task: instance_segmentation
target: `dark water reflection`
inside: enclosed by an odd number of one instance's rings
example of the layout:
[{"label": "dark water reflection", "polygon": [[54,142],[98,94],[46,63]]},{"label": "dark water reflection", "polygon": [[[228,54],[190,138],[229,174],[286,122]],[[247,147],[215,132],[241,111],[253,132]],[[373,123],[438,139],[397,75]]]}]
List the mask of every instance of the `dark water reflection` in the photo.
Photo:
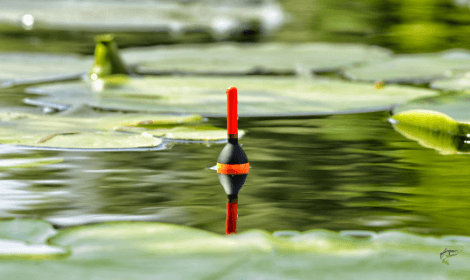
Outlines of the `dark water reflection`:
[{"label": "dark water reflection", "polygon": [[[442,234],[470,234],[470,228],[466,223],[470,210],[470,191],[467,187],[470,173],[466,167],[470,161],[468,155],[443,156],[433,150],[424,148],[400,135],[386,122],[387,112],[362,114],[280,119],[259,118],[240,119],[240,126],[249,132],[241,141],[252,166],[248,179],[239,196],[239,231],[255,228],[270,230],[304,230],[322,228],[337,230],[356,229],[376,230],[401,229],[419,233]],[[226,196],[214,170],[209,169],[215,162],[224,144],[189,144],[173,143],[168,150],[141,152],[76,152],[10,149],[0,148],[0,162],[14,158],[37,157],[64,157],[60,163],[25,169],[9,169],[1,171],[0,216],[7,217],[40,218],[48,220],[57,226],[67,226],[115,220],[134,220],[159,221],[187,225],[220,233],[224,233]],[[210,124],[223,127],[226,119],[209,119]]]}]

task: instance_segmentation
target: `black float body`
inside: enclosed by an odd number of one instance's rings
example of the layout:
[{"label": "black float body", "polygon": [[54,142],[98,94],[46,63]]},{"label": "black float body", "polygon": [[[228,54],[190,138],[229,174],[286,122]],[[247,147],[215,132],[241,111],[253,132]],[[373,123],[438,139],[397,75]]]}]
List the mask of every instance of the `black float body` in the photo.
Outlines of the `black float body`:
[{"label": "black float body", "polygon": [[[238,138],[229,138],[228,142],[221,152],[218,158],[217,162],[223,164],[243,164],[248,163],[248,159],[245,153],[242,149],[238,142]],[[247,178],[248,174],[238,174],[234,175],[222,174],[218,174],[219,180],[230,199],[230,197],[236,198],[239,192],[243,186]]]}]

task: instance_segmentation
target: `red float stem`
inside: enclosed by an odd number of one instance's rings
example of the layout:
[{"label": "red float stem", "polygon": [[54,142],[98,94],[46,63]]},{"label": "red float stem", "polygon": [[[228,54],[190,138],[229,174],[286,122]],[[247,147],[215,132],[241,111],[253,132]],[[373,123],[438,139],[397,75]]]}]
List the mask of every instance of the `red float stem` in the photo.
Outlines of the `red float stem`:
[{"label": "red float stem", "polygon": [[227,95],[227,127],[228,133],[229,135],[233,135],[238,134],[238,109],[237,92],[237,88],[235,87],[231,87],[226,91]]},{"label": "red float stem", "polygon": [[228,235],[232,233],[236,233],[236,229],[237,213],[237,208],[238,202],[234,202],[230,203],[230,198],[227,202],[227,208],[226,227],[226,234]]}]

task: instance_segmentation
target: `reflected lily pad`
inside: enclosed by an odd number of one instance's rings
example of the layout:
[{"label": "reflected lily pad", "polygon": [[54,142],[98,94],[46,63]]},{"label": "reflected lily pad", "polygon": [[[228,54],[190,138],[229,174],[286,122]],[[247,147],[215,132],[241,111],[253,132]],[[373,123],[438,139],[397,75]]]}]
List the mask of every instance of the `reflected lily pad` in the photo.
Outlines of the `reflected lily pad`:
[{"label": "reflected lily pad", "polygon": [[353,80],[366,81],[381,81],[389,83],[402,83],[419,84],[428,83],[434,80],[450,75],[452,70],[458,68],[467,67],[470,63],[470,52],[463,50],[456,49],[438,53],[418,54],[406,54],[398,55],[394,58],[388,61],[349,69],[344,73],[346,77]]},{"label": "reflected lily pad", "polygon": [[358,64],[388,60],[392,53],[385,49],[373,46],[353,44],[335,44],[329,43],[299,44],[265,43],[253,45],[223,43],[225,44],[178,46],[164,46],[134,49],[123,51],[123,58],[129,63],[138,64],[136,71],[143,74],[176,73],[219,74],[267,74],[271,73],[286,74],[293,74],[300,71],[309,71],[318,72],[333,71]]},{"label": "reflected lily pad", "polygon": [[460,153],[470,153],[470,124],[457,122],[448,116],[438,112],[426,110],[410,110],[394,115],[390,120],[395,130],[408,138],[419,142],[422,146],[434,149],[445,155]]},{"label": "reflected lily pad", "polygon": [[107,85],[106,79],[99,79],[91,85],[83,81],[40,86],[29,88],[26,92],[44,95],[35,99],[42,102],[76,106],[82,104],[105,109],[114,109],[155,112],[184,113],[190,113],[211,116],[226,116],[226,98],[225,89],[230,86],[237,86],[239,94],[239,116],[261,116],[311,114],[323,114],[343,112],[364,111],[377,109],[384,110],[395,104],[403,103],[414,98],[436,94],[436,91],[400,86],[388,86],[376,91],[374,85],[339,81],[308,79],[300,79],[289,77],[160,77],[143,77],[141,78],[129,78],[128,84],[120,85]]},{"label": "reflected lily pad", "polygon": [[50,164],[58,163],[63,161],[63,158],[24,158],[22,159],[0,159],[0,170],[2,170],[14,168],[28,168],[33,167]]},{"label": "reflected lily pad", "polygon": [[[387,279],[398,273],[406,278],[421,279],[431,279],[437,277],[459,279],[451,271],[464,271],[470,258],[470,253],[465,248],[470,245],[469,238],[452,236],[436,237],[421,236],[398,231],[387,231],[370,235],[370,238],[356,238],[352,230],[346,235],[336,232],[318,229],[299,233],[289,236],[277,237],[265,231],[253,230],[230,236],[224,236],[201,230],[177,225],[147,222],[112,222],[62,229],[47,243],[58,248],[68,248],[71,254],[60,260],[53,260],[46,262],[2,262],[2,272],[12,279],[20,276],[35,279],[49,279],[60,272],[61,278],[88,279],[90,274],[96,278],[113,279],[119,278],[148,279],[157,275],[165,279],[240,279],[250,279],[262,275],[270,279],[308,279],[315,274],[318,278],[333,277],[337,279],[347,279],[359,274],[361,279]],[[451,265],[453,270],[442,269],[442,260]],[[448,254],[447,248],[453,249],[452,254]]]}]

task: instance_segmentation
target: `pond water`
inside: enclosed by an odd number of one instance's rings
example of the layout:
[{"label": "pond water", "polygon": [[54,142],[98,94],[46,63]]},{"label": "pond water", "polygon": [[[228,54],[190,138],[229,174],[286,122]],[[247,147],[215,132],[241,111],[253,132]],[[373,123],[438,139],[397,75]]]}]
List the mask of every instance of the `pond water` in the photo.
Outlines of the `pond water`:
[{"label": "pond water", "polygon": [[[451,234],[470,235],[470,226],[466,223],[470,214],[468,185],[470,172],[466,167],[470,161],[467,155],[444,156],[434,150],[425,148],[401,135],[387,122],[388,112],[309,117],[269,118],[240,118],[240,127],[248,132],[240,141],[252,167],[246,183],[239,195],[238,232],[256,228],[270,231],[283,230],[306,230],[318,228],[337,230],[370,230],[403,229],[410,232],[439,235]],[[224,234],[226,197],[215,171],[210,169],[214,165],[224,144],[188,144],[167,142],[165,150],[151,151],[90,152],[53,151],[15,148],[0,145],[0,165],[7,165],[14,160],[33,158],[64,159],[57,163],[33,167],[0,170],[2,189],[0,200],[0,216],[44,219],[59,227],[120,220],[158,221],[186,225]],[[207,123],[224,128],[225,118],[209,118]]]}]

